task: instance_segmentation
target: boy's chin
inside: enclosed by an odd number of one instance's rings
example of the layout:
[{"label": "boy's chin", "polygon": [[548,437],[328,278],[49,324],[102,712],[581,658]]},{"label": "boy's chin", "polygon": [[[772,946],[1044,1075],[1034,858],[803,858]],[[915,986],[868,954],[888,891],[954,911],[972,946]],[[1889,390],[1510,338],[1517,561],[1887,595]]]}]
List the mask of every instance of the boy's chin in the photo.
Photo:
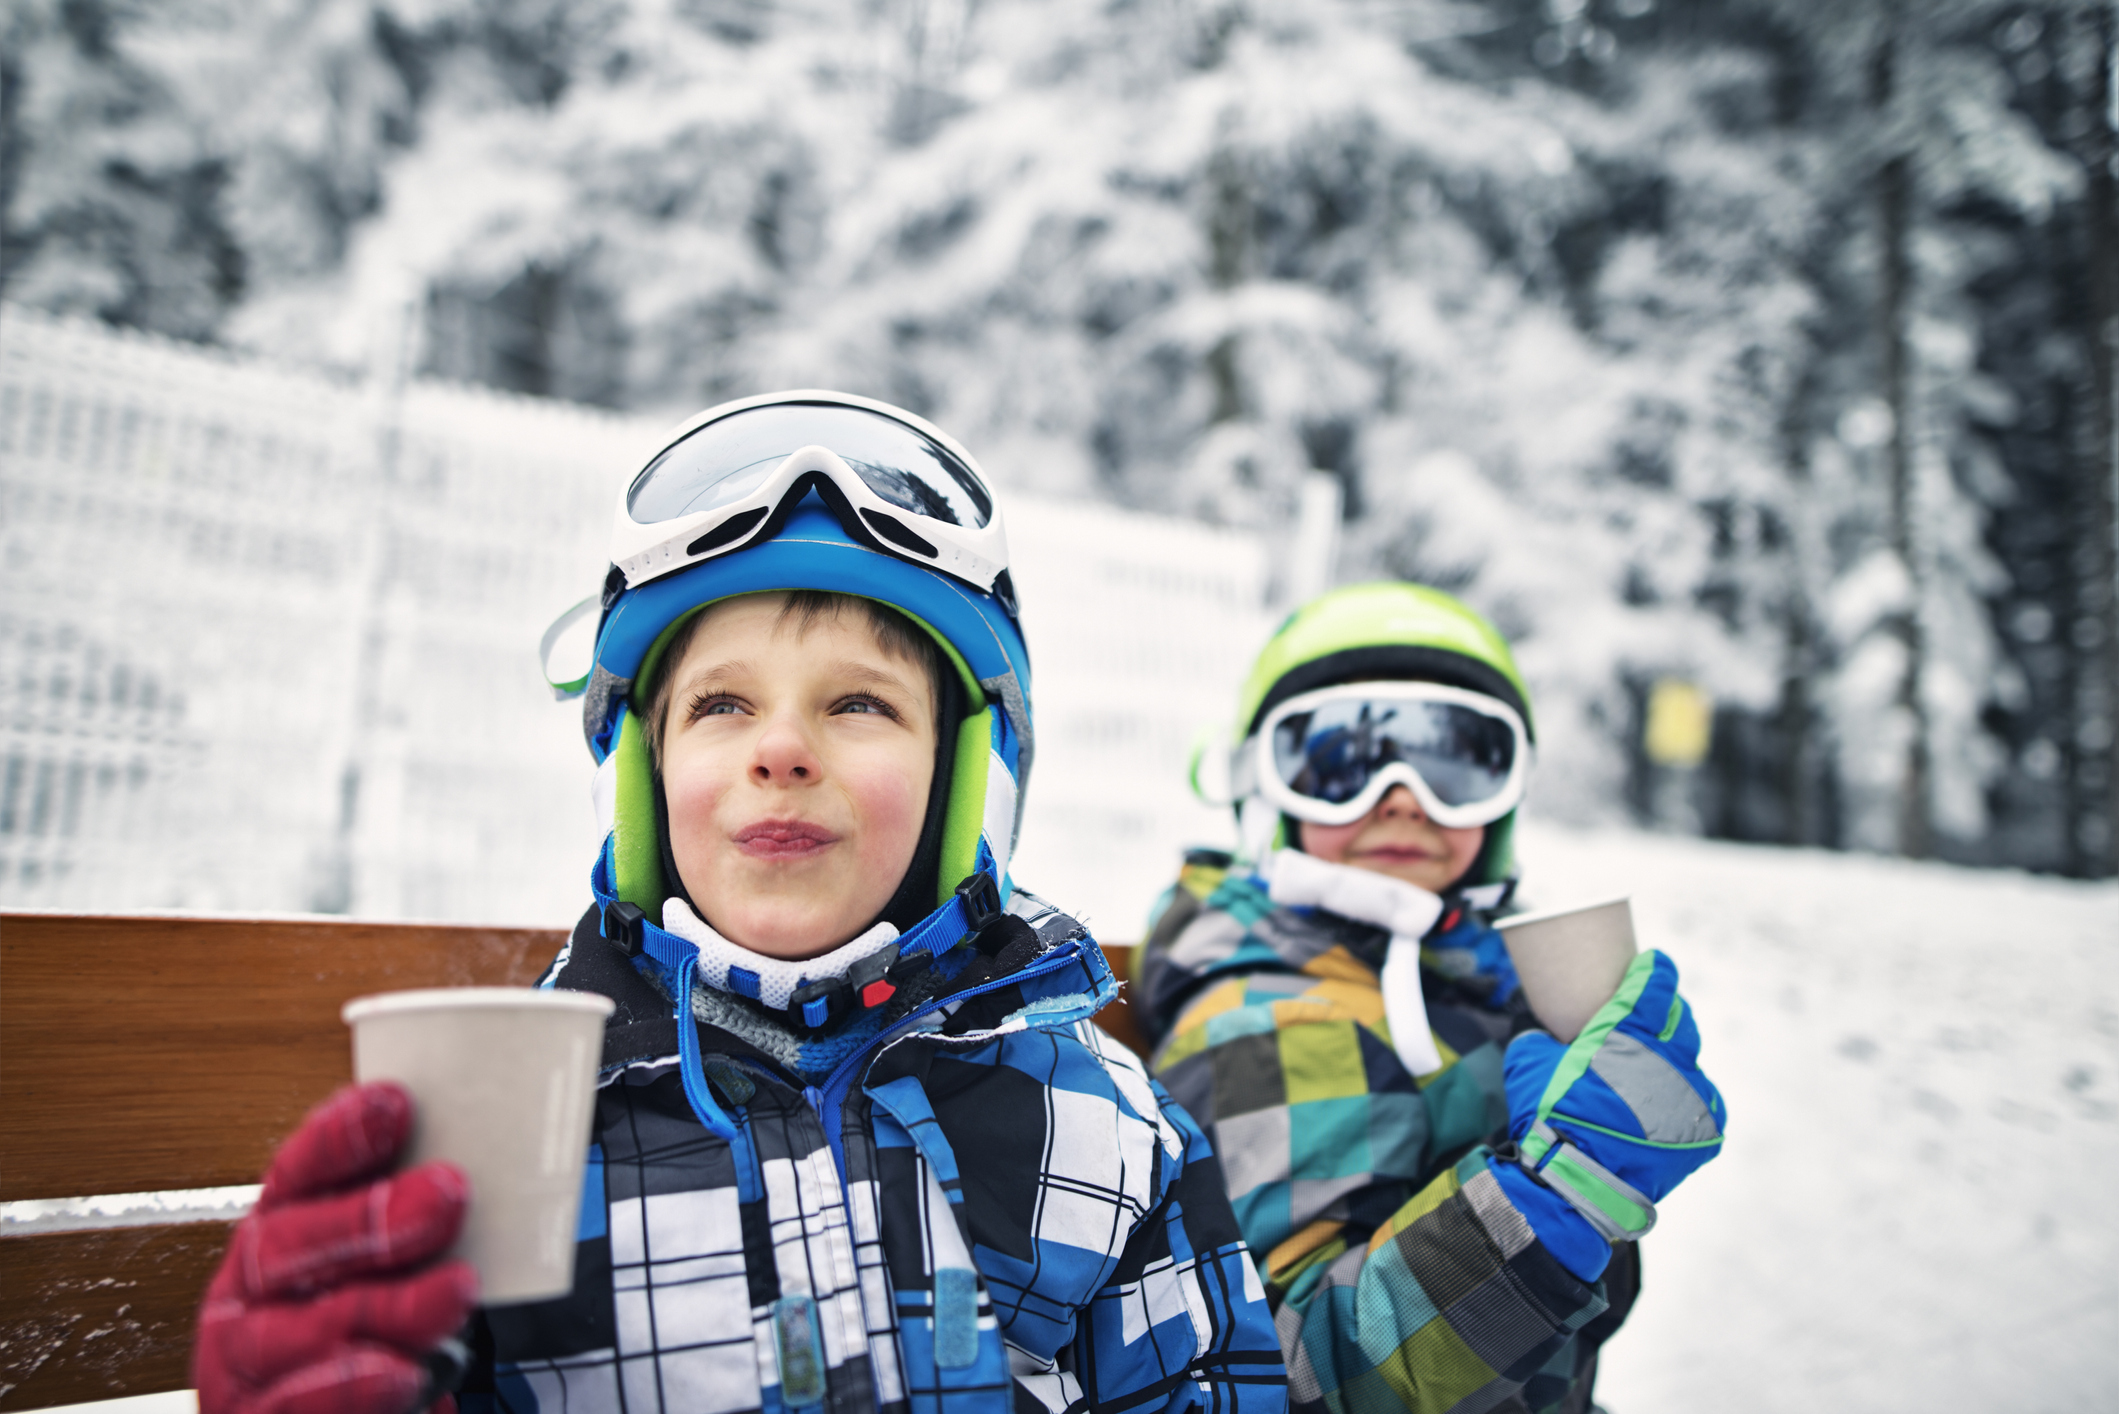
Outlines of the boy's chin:
[{"label": "boy's chin", "polygon": [[1431,859],[1399,861],[1358,856],[1345,861],[1351,866],[1390,877],[1431,893],[1442,894],[1453,882],[1448,861]]},{"label": "boy's chin", "polygon": [[830,952],[857,937],[881,905],[853,918],[854,909],[822,909],[812,900],[771,900],[715,909],[707,921],[722,937],[748,950],[783,961],[798,961]]}]

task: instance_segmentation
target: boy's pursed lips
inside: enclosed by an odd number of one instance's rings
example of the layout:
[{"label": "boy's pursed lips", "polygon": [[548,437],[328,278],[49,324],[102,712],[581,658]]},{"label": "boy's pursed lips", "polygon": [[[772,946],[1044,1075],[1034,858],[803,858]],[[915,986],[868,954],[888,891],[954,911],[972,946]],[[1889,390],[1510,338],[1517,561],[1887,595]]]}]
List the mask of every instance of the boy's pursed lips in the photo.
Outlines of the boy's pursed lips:
[{"label": "boy's pursed lips", "polygon": [[731,836],[731,841],[747,854],[765,859],[786,859],[807,857],[838,841],[841,836],[823,826],[800,820],[764,820],[744,827]]},{"label": "boy's pursed lips", "polygon": [[1353,852],[1355,857],[1392,862],[1416,862],[1430,860],[1440,857],[1436,852],[1410,843],[1395,843],[1384,845],[1379,845]]}]

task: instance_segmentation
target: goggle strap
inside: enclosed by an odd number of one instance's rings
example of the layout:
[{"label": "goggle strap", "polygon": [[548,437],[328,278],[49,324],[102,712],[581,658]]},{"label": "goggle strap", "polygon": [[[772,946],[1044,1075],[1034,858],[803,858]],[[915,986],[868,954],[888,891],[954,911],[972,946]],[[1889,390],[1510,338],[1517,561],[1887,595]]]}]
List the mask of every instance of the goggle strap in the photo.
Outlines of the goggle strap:
[{"label": "goggle strap", "polygon": [[566,631],[588,614],[602,607],[601,593],[586,597],[560,614],[545,631],[540,640],[539,649],[540,672],[557,701],[569,700],[583,695],[593,672],[593,668],[576,678],[562,682],[551,678],[550,660],[553,649]]}]

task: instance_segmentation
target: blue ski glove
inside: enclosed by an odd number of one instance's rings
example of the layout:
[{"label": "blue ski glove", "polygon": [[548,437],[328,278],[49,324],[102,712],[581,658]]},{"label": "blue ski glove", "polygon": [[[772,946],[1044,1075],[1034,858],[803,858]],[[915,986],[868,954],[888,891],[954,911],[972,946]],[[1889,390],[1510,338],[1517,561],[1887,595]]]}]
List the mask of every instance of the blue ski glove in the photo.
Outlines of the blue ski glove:
[{"label": "blue ski glove", "polygon": [[1505,1053],[1505,1082],[1518,1160],[1494,1165],[1497,1178],[1555,1257],[1589,1281],[1602,1272],[1612,1242],[1636,1239],[1654,1226],[1656,1202],[1721,1149],[1725,1111],[1719,1092],[1698,1068],[1699,1035],[1690,1008],[1679,993],[1676,965],[1659,951],[1636,955],[1618,990],[1571,1045],[1538,1030],[1518,1036]]}]

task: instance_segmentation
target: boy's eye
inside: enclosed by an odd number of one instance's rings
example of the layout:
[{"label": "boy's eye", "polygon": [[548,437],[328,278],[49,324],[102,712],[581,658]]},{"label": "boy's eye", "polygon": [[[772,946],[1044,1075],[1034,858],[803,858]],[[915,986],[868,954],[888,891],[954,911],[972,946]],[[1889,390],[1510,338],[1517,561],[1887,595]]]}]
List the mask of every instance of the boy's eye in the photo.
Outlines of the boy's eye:
[{"label": "boy's eye", "polygon": [[896,718],[900,715],[895,709],[880,699],[864,695],[856,695],[841,700],[834,709],[834,713],[843,715],[860,714],[873,714]]},{"label": "boy's eye", "polygon": [[739,714],[744,710],[742,704],[732,697],[716,694],[707,694],[695,699],[688,714],[694,720],[710,716]]}]

